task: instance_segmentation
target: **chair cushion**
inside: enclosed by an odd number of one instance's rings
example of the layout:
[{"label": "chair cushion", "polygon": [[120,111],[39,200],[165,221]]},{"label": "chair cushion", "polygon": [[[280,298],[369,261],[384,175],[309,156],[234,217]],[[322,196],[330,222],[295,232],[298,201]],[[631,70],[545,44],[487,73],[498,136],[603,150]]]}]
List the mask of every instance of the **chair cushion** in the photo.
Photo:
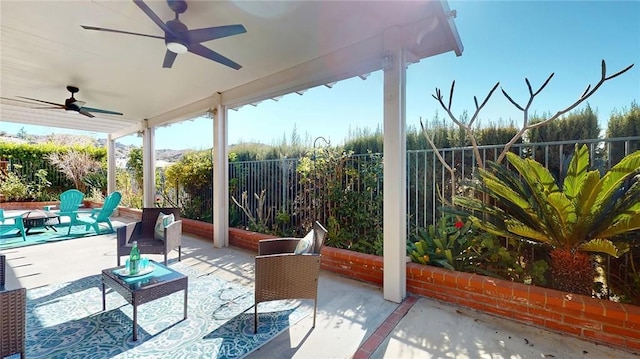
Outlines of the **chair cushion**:
[{"label": "chair cushion", "polygon": [[166,227],[175,221],[175,218],[173,214],[165,214],[161,212],[158,215],[154,229],[154,238],[160,240],[165,240],[164,235],[164,228]]},{"label": "chair cushion", "polygon": [[314,236],[314,232],[312,229],[306,236],[299,241],[294,251],[294,254],[299,255],[297,254],[302,254],[311,253],[313,249]]}]

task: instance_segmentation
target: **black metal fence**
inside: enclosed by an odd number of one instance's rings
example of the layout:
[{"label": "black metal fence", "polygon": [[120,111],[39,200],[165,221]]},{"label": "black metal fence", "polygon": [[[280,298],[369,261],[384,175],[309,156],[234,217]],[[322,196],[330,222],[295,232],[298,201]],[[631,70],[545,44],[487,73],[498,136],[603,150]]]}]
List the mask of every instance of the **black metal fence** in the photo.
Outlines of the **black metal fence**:
[{"label": "black metal fence", "polygon": [[[381,155],[349,155],[324,166],[311,167],[322,173],[305,173],[299,158],[288,158],[277,160],[232,162],[229,167],[230,196],[241,202],[245,192],[248,199],[242,203],[255,219],[262,221],[269,227],[275,226],[276,222],[286,217],[277,214],[288,213],[289,222],[285,225],[293,228],[302,226],[314,218],[326,220],[330,208],[335,205],[328,194],[332,189],[322,185],[339,182],[345,191],[367,191],[370,197],[382,196],[382,171],[372,184],[371,178],[360,175]],[[459,190],[462,182],[473,178],[477,169],[476,155],[471,147],[438,149],[438,151],[449,167],[454,169],[456,188],[452,187],[452,174],[440,161],[432,149],[407,151],[407,214],[411,229],[425,227],[436,222],[441,214],[438,208],[452,196],[454,190]],[[546,166],[554,175],[561,176],[576,144],[586,144],[590,147],[592,167],[605,171],[626,155],[640,148],[640,137],[555,142],[528,144],[515,144],[510,151],[535,159]],[[496,161],[504,146],[495,145],[478,147],[482,161]],[[231,201],[234,225],[249,226],[250,218]],[[212,190],[196,195],[204,197],[211,196]],[[172,184],[164,183],[162,188],[170,188]],[[370,215],[382,216],[381,210]],[[179,189],[173,188],[172,193],[180,193]]]}]

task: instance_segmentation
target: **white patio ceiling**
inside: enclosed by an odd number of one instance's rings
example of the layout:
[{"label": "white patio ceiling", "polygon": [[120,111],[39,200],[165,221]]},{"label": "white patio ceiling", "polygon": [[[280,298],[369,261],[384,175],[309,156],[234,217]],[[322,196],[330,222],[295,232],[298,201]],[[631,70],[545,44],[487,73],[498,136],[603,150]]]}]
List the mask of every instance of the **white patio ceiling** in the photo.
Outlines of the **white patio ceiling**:
[{"label": "white patio ceiling", "polygon": [[[219,103],[234,107],[382,69],[384,56],[382,35],[384,30],[397,25],[401,27],[408,58],[412,61],[450,51],[461,54],[462,47],[446,1],[190,1],[188,10],[179,19],[191,29],[243,23],[248,33],[206,42],[202,44],[242,65],[241,70],[235,70],[190,53],[179,55],[171,69],[161,68],[165,50],[164,40],[81,29],[80,24],[162,36],[163,32],[131,1],[4,1],[0,3],[0,39],[1,73],[0,96],[11,99],[22,96],[62,103],[70,96],[64,86],[73,85],[81,88],[75,98],[86,101],[86,106],[123,112],[124,116],[97,115],[92,119],[74,112],[35,109],[27,104],[4,99],[0,101],[0,121],[77,129],[110,134],[115,138],[150,127],[178,121],[202,114]],[[175,16],[165,1],[145,1],[164,22]]]}]

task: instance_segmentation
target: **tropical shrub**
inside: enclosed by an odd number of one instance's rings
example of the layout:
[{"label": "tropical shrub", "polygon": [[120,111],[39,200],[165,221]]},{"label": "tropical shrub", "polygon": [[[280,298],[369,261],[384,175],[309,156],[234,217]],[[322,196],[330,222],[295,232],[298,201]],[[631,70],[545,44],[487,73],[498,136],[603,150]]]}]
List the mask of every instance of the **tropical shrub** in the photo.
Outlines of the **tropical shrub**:
[{"label": "tropical shrub", "polygon": [[601,177],[598,170],[589,170],[589,151],[586,145],[577,146],[562,182],[553,177],[545,167],[532,159],[523,159],[512,153],[507,154],[509,167],[489,161],[487,170],[478,170],[481,182],[473,185],[474,190],[493,199],[493,203],[488,203],[476,198],[457,196],[454,203],[475,212],[469,218],[477,228],[499,236],[537,243],[550,249],[550,258],[552,286],[556,289],[591,295],[595,276],[591,258],[587,253],[602,253],[617,257],[628,249],[628,243],[623,240],[626,233],[640,231],[640,151],[628,155]]},{"label": "tropical shrub", "polygon": [[47,171],[43,169],[36,170],[34,181],[28,184],[28,188],[29,192],[31,198],[38,201],[47,200],[51,199],[51,197],[48,193],[47,190],[51,184],[47,179]]},{"label": "tropical shrub", "polygon": [[7,201],[26,201],[35,200],[40,201],[52,199],[53,195],[47,191],[51,184],[47,179],[47,171],[43,169],[36,170],[33,176],[33,180],[29,181],[27,177],[22,174],[22,166],[18,165],[14,165],[14,171],[0,172],[0,195]]},{"label": "tropical shrub", "polygon": [[430,225],[426,228],[418,229],[413,237],[407,244],[407,252],[413,262],[417,263],[442,267],[453,270],[476,273],[521,282],[539,284],[545,284],[547,264],[543,259],[533,262],[526,260],[527,256],[517,243],[511,243],[508,250],[495,235],[480,231],[472,226],[472,222],[464,219],[457,215],[446,215],[441,217],[435,225]]},{"label": "tropical shrub", "polygon": [[124,170],[116,170],[116,187],[121,194],[122,195],[120,203],[123,206],[131,208],[142,208],[143,199],[141,191],[136,187],[132,185],[132,177],[130,173]]},{"label": "tropical shrub", "polygon": [[447,268],[451,270],[469,271],[473,266],[476,252],[470,249],[474,244],[476,233],[470,229],[472,224],[469,220],[466,223],[451,216],[444,216],[439,219],[436,225],[430,225],[425,229],[420,229],[416,236],[418,240],[408,244],[408,252],[413,262]]},{"label": "tropical shrub", "polygon": [[90,192],[97,196],[97,192],[101,193],[102,198],[107,195],[107,172],[105,168],[101,168],[96,171],[88,174],[82,179],[84,184],[87,191],[87,196]]},{"label": "tropical shrub", "polygon": [[28,197],[28,187],[26,183],[14,172],[10,172],[4,173],[0,172],[0,193],[3,197],[5,201],[17,201],[26,200]]},{"label": "tropical shrub", "polygon": [[342,152],[337,148],[321,148],[298,162],[297,172],[300,176],[300,189],[296,195],[296,208],[295,213],[303,223],[303,227],[310,228],[314,219],[326,224],[330,234],[326,244],[338,248],[345,248],[364,253],[382,255],[382,159],[380,155],[370,153],[366,155],[353,156],[352,152]]},{"label": "tropical shrub", "polygon": [[211,222],[213,205],[212,200],[213,164],[210,150],[188,152],[179,161],[166,168],[164,173],[165,177],[165,185],[163,189],[163,200],[167,202],[170,206],[177,207],[182,209],[182,214],[187,218]]},{"label": "tropical shrub", "polygon": [[142,191],[143,175],[143,157],[142,148],[136,147],[132,147],[129,153],[129,157],[126,164],[126,169],[133,174],[133,178],[138,186]]}]

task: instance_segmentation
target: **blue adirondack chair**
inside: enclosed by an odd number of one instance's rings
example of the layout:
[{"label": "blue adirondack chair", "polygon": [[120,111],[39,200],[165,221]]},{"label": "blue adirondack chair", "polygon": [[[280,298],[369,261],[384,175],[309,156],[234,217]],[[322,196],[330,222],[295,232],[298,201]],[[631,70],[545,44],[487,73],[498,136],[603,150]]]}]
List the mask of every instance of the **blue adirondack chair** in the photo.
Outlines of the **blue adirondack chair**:
[{"label": "blue adirondack chair", "polygon": [[3,209],[0,209],[0,235],[2,235],[17,230],[21,235],[24,241],[26,241],[25,230],[22,218],[19,214],[18,216],[5,217]]},{"label": "blue adirondack chair", "polygon": [[84,197],[83,193],[76,189],[71,189],[64,192],[60,195],[60,200],[59,209],[53,211],[50,206],[45,206],[45,210],[48,210],[57,214],[61,217],[65,216],[69,217],[73,217],[77,213],[79,208],[82,204]]},{"label": "blue adirondack chair", "polygon": [[72,226],[81,225],[85,225],[85,231],[92,227],[98,235],[100,231],[99,223],[106,223],[109,227],[111,232],[114,232],[113,226],[109,218],[117,207],[121,199],[121,194],[117,191],[111,193],[106,197],[102,208],[94,208],[89,216],[81,216],[76,212],[72,214],[68,234],[70,233]]}]

